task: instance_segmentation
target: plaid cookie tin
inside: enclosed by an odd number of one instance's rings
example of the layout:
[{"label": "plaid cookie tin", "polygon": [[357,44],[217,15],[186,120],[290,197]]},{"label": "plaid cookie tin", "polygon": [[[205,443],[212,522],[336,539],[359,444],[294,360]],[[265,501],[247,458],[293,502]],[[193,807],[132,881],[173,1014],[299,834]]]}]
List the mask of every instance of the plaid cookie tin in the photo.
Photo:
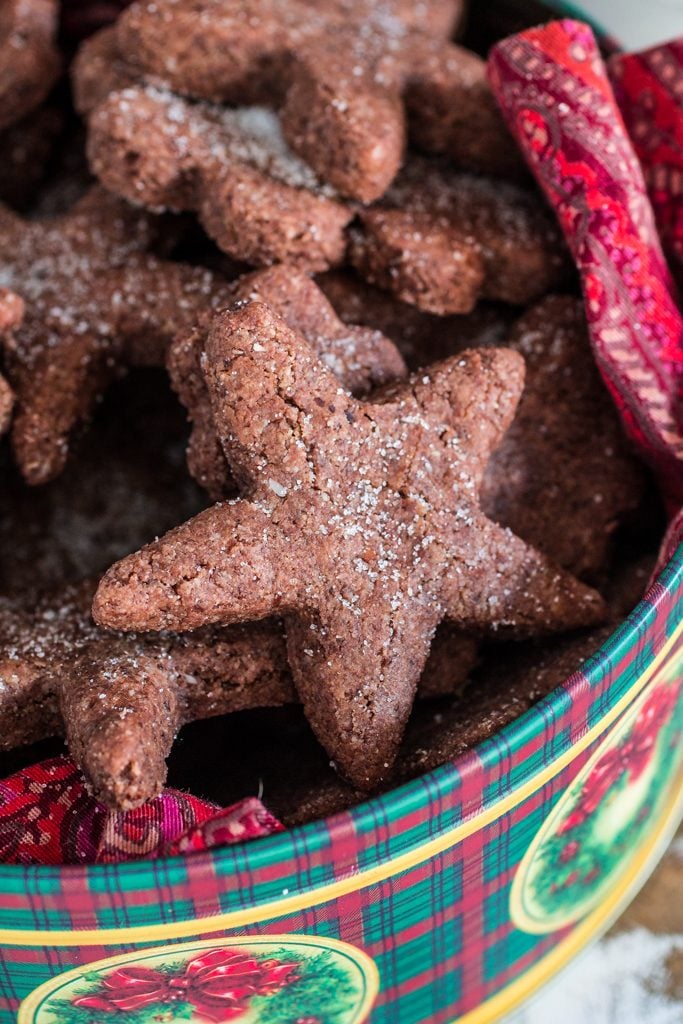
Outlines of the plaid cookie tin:
[{"label": "plaid cookie tin", "polygon": [[[650,873],[683,815],[683,545],[638,607],[598,652],[565,684],[501,732],[455,762],[343,814],[249,844],[176,858],[91,867],[0,867],[0,1024],[84,1024],[238,1020],[246,1024],[407,1024],[484,1024],[497,1020],[528,996],[608,927]],[[498,24],[510,31],[519,27],[517,3],[496,3]],[[525,4],[525,20],[543,17],[538,4]]]},{"label": "plaid cookie tin", "polygon": [[29,1024],[90,1024],[180,1020],[352,1024],[368,1018],[375,1024],[491,1022],[531,993],[609,925],[649,873],[680,819],[683,801],[683,554],[682,546],[639,606],[598,652],[564,685],[507,728],[458,761],[346,813],[246,845],[169,859],[92,867],[0,867],[0,1020]]}]

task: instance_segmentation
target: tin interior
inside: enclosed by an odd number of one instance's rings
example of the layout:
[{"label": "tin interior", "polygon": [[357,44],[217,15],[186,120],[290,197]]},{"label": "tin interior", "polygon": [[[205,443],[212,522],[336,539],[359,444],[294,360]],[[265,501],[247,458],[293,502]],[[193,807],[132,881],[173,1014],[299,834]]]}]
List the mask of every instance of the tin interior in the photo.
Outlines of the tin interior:
[{"label": "tin interior", "polygon": [[[460,758],[380,796],[365,801],[347,812],[239,847],[227,847],[165,861],[170,879],[184,861],[191,860],[195,867],[234,876],[282,859],[291,859],[294,851],[305,850],[309,857],[324,856],[331,832],[341,843],[345,836],[353,849],[357,836],[374,831],[378,822],[393,820],[411,813],[416,816],[416,830],[405,838],[405,852],[425,841],[434,807],[440,807],[440,827],[450,829],[486,807],[462,804],[463,785],[475,769],[495,775],[501,760],[501,750],[523,751],[527,738],[545,730],[552,737],[554,726],[585,685],[597,684],[611,666],[649,632],[653,619],[652,597],[643,600],[591,659],[563,685],[488,740]],[[568,3],[544,4],[533,0],[499,0],[478,6],[476,24],[466,24],[463,43],[484,54],[495,39],[562,13],[581,16],[578,7]],[[153,873],[146,861],[81,867],[42,867],[0,866],[0,908],[3,892],[16,888],[18,874],[32,887],[40,887],[40,879],[54,877],[55,873],[82,879],[84,874],[107,890],[153,888],[158,884],[159,860]],[[683,546],[657,580],[655,591],[662,601],[683,585]],[[516,789],[532,779],[538,766],[518,757],[506,775],[508,789]],[[619,704],[624,687],[611,687],[601,707],[605,716]],[[553,742],[554,756],[558,759],[567,754],[576,738],[556,736]],[[381,850],[376,850],[372,858],[381,861]],[[503,793],[502,788],[492,796],[498,801]]]}]

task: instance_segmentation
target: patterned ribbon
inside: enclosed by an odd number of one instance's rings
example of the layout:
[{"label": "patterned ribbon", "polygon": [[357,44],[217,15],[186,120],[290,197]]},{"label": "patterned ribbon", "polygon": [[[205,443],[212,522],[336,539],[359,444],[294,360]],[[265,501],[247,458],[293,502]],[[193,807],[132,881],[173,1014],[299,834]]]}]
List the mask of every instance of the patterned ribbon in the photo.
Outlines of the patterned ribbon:
[{"label": "patterned ribbon", "polygon": [[642,168],[661,237],[679,284],[683,284],[683,38],[636,54],[620,54],[611,58],[608,66],[616,97]]},{"label": "patterned ribbon", "polygon": [[676,305],[674,285],[662,251],[643,175],[620,113],[593,34],[585,24],[564,19],[511,37],[494,46],[489,59],[489,77],[505,119],[558,217],[580,273],[595,358],[631,437],[657,472],[672,514],[683,506],[683,422],[680,409],[683,350],[683,320]]},{"label": "patterned ribbon", "polygon": [[88,794],[83,776],[72,760],[60,756],[27,768],[0,782],[0,862],[8,864],[78,864],[118,862],[143,857],[167,856],[239,842],[282,831],[282,826],[256,798],[248,798],[226,809],[170,788],[143,806],[128,812],[111,812]]}]

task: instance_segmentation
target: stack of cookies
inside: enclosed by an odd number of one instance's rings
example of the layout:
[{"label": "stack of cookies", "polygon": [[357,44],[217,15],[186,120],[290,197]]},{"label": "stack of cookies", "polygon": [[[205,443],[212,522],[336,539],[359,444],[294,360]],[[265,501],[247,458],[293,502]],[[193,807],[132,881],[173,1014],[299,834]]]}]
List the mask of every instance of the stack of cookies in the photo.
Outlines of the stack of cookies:
[{"label": "stack of cookies", "polygon": [[[481,57],[456,41],[463,14],[461,0],[323,0],[137,0],[79,46],[59,53],[57,0],[11,0],[0,14],[0,196],[0,431],[6,434],[0,465],[0,745],[29,759],[63,736],[97,797],[112,808],[132,808],[160,792],[167,774],[218,800],[243,795],[267,778],[265,799],[289,823],[324,813],[444,762],[500,727],[561,681],[638,598],[647,577],[647,542],[658,530],[656,506],[594,365],[571,265],[557,228],[496,112]],[[641,537],[634,566],[622,566],[620,537]],[[180,751],[170,752],[178,731],[189,723]]]}]

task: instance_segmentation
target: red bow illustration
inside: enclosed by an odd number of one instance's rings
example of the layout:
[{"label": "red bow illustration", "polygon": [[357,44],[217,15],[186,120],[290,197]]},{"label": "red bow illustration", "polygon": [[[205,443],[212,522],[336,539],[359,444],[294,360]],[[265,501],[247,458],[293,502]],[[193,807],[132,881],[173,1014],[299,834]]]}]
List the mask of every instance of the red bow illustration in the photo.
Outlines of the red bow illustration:
[{"label": "red bow illustration", "polygon": [[673,712],[680,687],[679,685],[660,687],[654,691],[639,714],[632,732],[619,747],[607,751],[594,767],[585,783],[582,800],[560,826],[558,834],[564,834],[579,826],[594,813],[611,788],[623,774],[627,774],[632,781],[636,781],[648,765],[659,736],[660,729]]},{"label": "red bow illustration", "polygon": [[297,979],[296,963],[283,963],[277,960],[259,960],[244,950],[223,948],[211,950],[191,959],[180,973],[171,975],[149,968],[132,966],[119,968],[102,980],[102,987],[98,993],[77,998],[73,1005],[110,1013],[134,1011],[154,1003],[190,1002],[198,1015],[215,1024],[235,1019],[244,1013],[253,995],[270,994]]}]

